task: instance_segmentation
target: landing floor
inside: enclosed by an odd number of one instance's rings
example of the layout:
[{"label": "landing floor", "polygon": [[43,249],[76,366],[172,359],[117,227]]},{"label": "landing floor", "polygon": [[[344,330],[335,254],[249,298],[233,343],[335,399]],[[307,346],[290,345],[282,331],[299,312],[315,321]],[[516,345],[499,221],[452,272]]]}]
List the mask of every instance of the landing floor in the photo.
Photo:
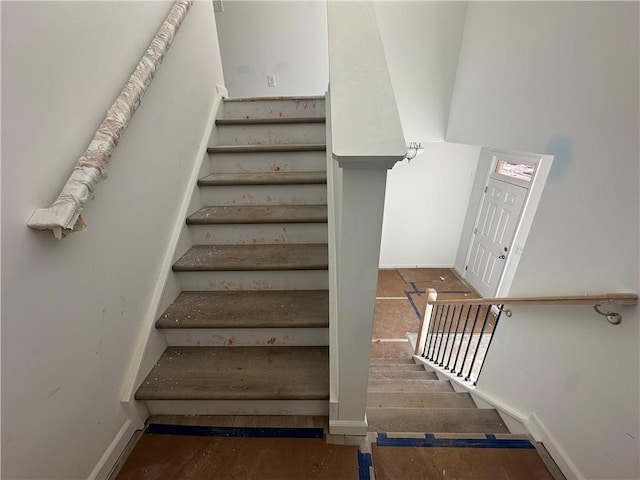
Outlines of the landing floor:
[{"label": "landing floor", "polygon": [[371,358],[404,358],[411,357],[413,353],[406,336],[407,332],[417,333],[426,302],[426,290],[430,288],[437,290],[438,299],[476,298],[480,297],[449,268],[423,268],[421,269],[385,269],[379,270],[371,354]]}]

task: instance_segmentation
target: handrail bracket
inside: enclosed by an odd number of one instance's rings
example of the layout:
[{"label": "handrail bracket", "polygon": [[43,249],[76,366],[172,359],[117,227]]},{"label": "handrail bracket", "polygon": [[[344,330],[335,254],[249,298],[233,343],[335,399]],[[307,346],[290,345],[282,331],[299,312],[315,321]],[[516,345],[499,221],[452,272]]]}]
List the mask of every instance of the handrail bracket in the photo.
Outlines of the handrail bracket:
[{"label": "handrail bracket", "polygon": [[605,312],[601,310],[600,309],[601,305],[594,305],[593,308],[598,314],[606,317],[609,323],[613,325],[617,325],[621,323],[623,317],[619,314],[614,312]]}]

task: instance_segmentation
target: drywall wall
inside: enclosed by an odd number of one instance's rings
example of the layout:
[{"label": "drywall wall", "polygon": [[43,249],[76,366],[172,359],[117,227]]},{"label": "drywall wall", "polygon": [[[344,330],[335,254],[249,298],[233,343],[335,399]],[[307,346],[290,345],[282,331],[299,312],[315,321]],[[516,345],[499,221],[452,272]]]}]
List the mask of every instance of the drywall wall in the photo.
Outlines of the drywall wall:
[{"label": "drywall wall", "polygon": [[405,138],[409,142],[413,141],[432,142],[443,141],[447,124],[449,108],[456,70],[458,55],[461,43],[467,2],[433,1],[423,2],[399,0],[397,1],[374,2],[376,12]]},{"label": "drywall wall", "polygon": [[407,267],[453,267],[472,186],[473,180],[478,163],[480,147],[441,142],[426,144],[424,152],[411,161],[406,160],[399,162],[388,172],[381,246],[380,268]]},{"label": "drywall wall", "polygon": [[[227,88],[232,97],[288,95],[323,95],[329,82],[327,36],[326,2],[322,0],[304,1],[252,1],[224,0],[224,11],[215,13]],[[443,142],[463,28],[466,2],[421,2],[401,1],[374,2],[376,14],[406,141]],[[267,75],[276,75],[276,87],[267,87]]]},{"label": "drywall wall", "polygon": [[2,478],[87,478],[117,436],[139,421],[121,407],[120,398],[125,377],[176,218],[201,143],[207,139],[204,130],[214,104],[215,86],[223,81],[211,2],[195,2],[111,161],[108,179],[95,188],[96,199],[84,211],[89,230],[56,242],[50,233],[30,231],[25,224],[34,209],[53,201],[77,160],[174,2],[2,2]]},{"label": "drywall wall", "polygon": [[[549,295],[639,291],[639,77],[639,3],[593,2],[480,2],[469,3],[446,140],[556,155],[511,290],[512,295]],[[631,479],[640,477],[638,461],[639,439],[639,317],[637,307],[619,309],[624,318],[621,326],[611,326],[588,307],[514,307],[514,317],[501,321],[478,387],[518,410],[536,414],[565,452],[577,475],[591,479]]]},{"label": "drywall wall", "polygon": [[[224,11],[215,13],[226,84],[230,97],[324,95],[328,85],[327,9],[325,0],[299,1],[258,1],[224,0]],[[276,87],[269,87],[267,83],[267,75],[275,75]]]}]

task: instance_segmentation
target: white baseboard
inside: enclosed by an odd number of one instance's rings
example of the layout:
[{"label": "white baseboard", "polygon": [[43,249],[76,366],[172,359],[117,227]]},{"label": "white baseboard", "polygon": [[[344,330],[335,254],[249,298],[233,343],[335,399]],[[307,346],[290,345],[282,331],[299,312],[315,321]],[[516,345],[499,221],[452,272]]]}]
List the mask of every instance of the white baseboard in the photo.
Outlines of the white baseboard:
[{"label": "white baseboard", "polygon": [[548,429],[537,415],[534,413],[530,415],[527,423],[532,436],[538,441],[544,444],[545,448],[556,463],[566,478],[570,480],[582,479],[586,478],[580,471],[570,458],[566,451],[562,448],[557,440]]},{"label": "white baseboard", "polygon": [[106,480],[117,461],[124,450],[135,431],[143,428],[144,424],[136,422],[129,418],[125,422],[120,429],[88,477],[88,480]]},{"label": "white baseboard", "polygon": [[409,269],[414,268],[454,268],[454,265],[450,264],[431,264],[433,263],[427,264],[387,264],[383,263],[379,265],[379,269],[390,269],[405,268]]},{"label": "white baseboard", "polygon": [[365,420],[329,420],[329,433],[332,435],[367,435],[368,424],[365,417]]},{"label": "white baseboard", "polygon": [[203,160],[207,157],[208,140],[214,125],[216,115],[222,100],[221,92],[218,92],[213,102],[207,123],[202,134],[199,150],[193,164],[185,191],[162,262],[159,275],[146,313],[141,331],[138,337],[125,379],[122,386],[121,402],[128,404],[135,402],[134,395],[142,376],[147,373],[142,371],[144,359],[150,346],[157,314],[170,273],[173,262],[174,253],[180,239],[186,215],[189,208]]}]

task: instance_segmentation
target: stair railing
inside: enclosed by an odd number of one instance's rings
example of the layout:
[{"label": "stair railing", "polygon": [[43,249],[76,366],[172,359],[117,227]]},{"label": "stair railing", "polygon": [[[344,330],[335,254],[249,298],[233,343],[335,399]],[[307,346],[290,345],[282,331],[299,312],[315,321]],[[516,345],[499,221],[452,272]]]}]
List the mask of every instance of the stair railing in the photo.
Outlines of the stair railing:
[{"label": "stair railing", "polygon": [[328,2],[328,16],[330,88],[327,98],[327,153],[329,232],[330,345],[330,431],[334,434],[367,434],[366,405],[368,374],[387,170],[406,155],[407,151],[373,4],[369,2]]},{"label": "stair railing", "polygon": [[130,120],[142,101],[143,97],[152,81],[156,71],[170,47],[186,15],[193,4],[193,0],[178,0],[174,4],[140,61],[119,95],[108,111],[87,148],[78,160],[72,172],[55,201],[47,208],[36,209],[27,223],[28,227],[37,230],[50,230],[58,240],[72,232],[84,230],[85,224],[81,215],[87,203],[92,199],[95,185],[107,177],[107,165]]},{"label": "stair railing", "polygon": [[437,292],[432,289],[427,289],[427,301],[416,341],[415,354],[422,357],[434,366],[470,385],[476,386],[500,319],[504,316],[511,317],[512,313],[509,307],[519,305],[591,305],[599,315],[605,316],[612,325],[618,325],[622,319],[619,313],[602,311],[600,307],[607,305],[637,305],[638,298],[636,294],[625,293],[597,295],[536,297],[515,297],[437,300]]}]

